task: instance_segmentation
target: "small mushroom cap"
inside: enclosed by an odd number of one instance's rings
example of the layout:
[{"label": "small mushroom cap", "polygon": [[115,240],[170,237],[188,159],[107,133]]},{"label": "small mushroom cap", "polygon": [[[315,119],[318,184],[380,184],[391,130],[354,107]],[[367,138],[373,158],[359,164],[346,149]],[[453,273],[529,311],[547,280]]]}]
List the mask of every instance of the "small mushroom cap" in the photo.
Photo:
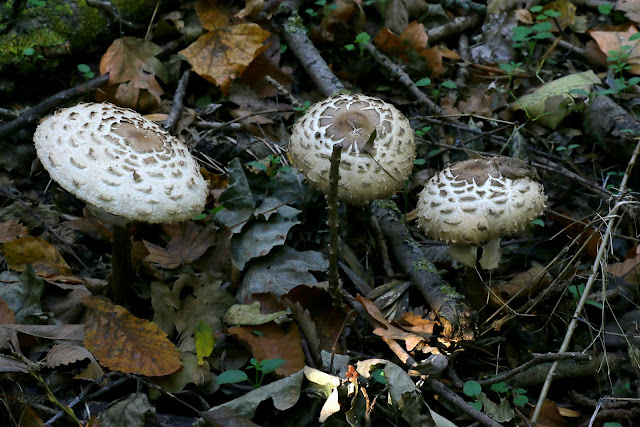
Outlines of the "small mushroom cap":
[{"label": "small mushroom cap", "polygon": [[[289,153],[294,166],[301,171],[313,187],[327,194],[329,187],[330,158],[334,144],[342,144],[343,150],[341,158],[338,197],[352,204],[364,204],[371,200],[388,197],[402,187],[412,170],[415,153],[414,133],[407,118],[392,105],[379,99],[358,94],[339,94],[330,97],[313,105],[294,125],[289,146]],[[375,139],[370,140],[375,129]]]},{"label": "small mushroom cap", "polygon": [[155,123],[146,119],[136,112],[107,103],[83,103],[73,107],[60,110],[37,127],[34,140],[38,156],[53,180],[80,199],[108,212],[128,219],[156,223],[180,221],[191,218],[203,210],[208,192],[207,184],[201,175],[197,164],[184,144],[172,136]]},{"label": "small mushroom cap", "polygon": [[478,246],[491,239],[496,239],[521,231],[533,220],[542,214],[546,199],[542,185],[530,178],[532,174],[525,172],[530,169],[524,162],[514,159],[507,159],[503,162],[498,158],[493,159],[483,158],[458,162],[446,168],[431,178],[419,196],[418,209],[418,219],[420,227],[432,238],[454,244]]}]

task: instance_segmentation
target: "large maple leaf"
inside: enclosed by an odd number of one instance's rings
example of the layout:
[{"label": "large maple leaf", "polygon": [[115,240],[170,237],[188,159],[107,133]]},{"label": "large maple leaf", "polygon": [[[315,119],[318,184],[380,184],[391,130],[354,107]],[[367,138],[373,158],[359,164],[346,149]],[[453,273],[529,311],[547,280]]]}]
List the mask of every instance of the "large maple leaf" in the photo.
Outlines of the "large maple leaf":
[{"label": "large maple leaf", "polygon": [[269,37],[270,33],[253,23],[230,25],[225,15],[211,4],[204,1],[196,2],[196,10],[203,27],[209,31],[179,53],[188,60],[195,72],[207,80],[219,86],[224,94],[228,93],[229,86],[265,48],[262,43]]},{"label": "large maple leaf", "polygon": [[160,96],[164,93],[156,77],[166,83],[168,79],[168,71],[162,62],[154,57],[162,51],[161,47],[147,40],[133,37],[123,37],[113,42],[101,59],[100,66],[101,74],[109,73],[109,84],[104,93],[119,105],[134,108],[149,108],[160,103]]}]

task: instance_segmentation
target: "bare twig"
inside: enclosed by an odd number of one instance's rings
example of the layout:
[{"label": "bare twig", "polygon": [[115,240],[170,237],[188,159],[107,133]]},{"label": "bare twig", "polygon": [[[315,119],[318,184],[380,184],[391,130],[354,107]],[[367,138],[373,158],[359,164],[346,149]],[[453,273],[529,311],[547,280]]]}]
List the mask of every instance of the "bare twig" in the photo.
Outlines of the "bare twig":
[{"label": "bare twig", "polygon": [[183,106],[183,102],[190,75],[190,70],[188,69],[183,72],[183,73],[178,83],[175,93],[172,106],[170,111],[168,117],[163,124],[164,129],[168,131],[168,132],[172,132],[182,112]]},{"label": "bare twig", "polygon": [[[580,314],[591,291],[592,286],[595,281],[604,259],[605,253],[607,249],[610,237],[610,233],[614,228],[615,222],[619,219],[617,212],[623,204],[629,203],[624,200],[626,190],[626,186],[640,151],[640,139],[628,164],[620,186],[619,192],[615,199],[614,205],[607,218],[606,229],[603,234],[597,254],[592,267],[591,272],[579,301],[558,353],[566,352],[575,330],[578,324]],[[550,368],[541,392],[533,415],[531,419],[532,423],[535,424],[540,414],[544,402],[549,391],[554,374],[558,366],[558,361],[555,361]]]}]

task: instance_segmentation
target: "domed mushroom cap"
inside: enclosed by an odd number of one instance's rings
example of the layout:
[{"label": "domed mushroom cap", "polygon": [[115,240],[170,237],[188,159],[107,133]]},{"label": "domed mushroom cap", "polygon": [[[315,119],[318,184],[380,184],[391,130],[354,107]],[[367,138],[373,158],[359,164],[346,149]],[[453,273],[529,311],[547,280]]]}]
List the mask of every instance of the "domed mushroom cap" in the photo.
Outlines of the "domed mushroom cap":
[{"label": "domed mushroom cap", "polygon": [[[406,117],[392,105],[379,99],[358,94],[339,94],[330,97],[313,105],[294,125],[289,146],[289,153],[294,164],[304,175],[313,187],[327,194],[329,187],[330,158],[334,144],[341,144],[343,149],[341,158],[338,197],[353,204],[363,204],[371,200],[388,197],[402,187],[412,170],[415,153],[414,133]],[[372,142],[368,143],[375,129],[376,133]]]},{"label": "domed mushroom cap", "polygon": [[433,176],[419,195],[418,214],[419,225],[429,236],[448,243],[477,246],[491,239],[497,239],[517,232],[523,229],[533,220],[542,214],[546,199],[542,185],[532,179],[526,171],[531,169],[523,162],[516,159],[506,159],[507,165],[499,159],[473,159],[455,163]]},{"label": "domed mushroom cap", "polygon": [[136,112],[106,103],[83,103],[57,112],[38,126],[34,136],[34,140],[38,156],[53,180],[77,197],[110,213],[130,219],[154,223],[179,221],[188,219],[203,211],[208,190],[207,184],[201,175],[195,161],[184,144],[163,130],[159,125],[146,119]]}]

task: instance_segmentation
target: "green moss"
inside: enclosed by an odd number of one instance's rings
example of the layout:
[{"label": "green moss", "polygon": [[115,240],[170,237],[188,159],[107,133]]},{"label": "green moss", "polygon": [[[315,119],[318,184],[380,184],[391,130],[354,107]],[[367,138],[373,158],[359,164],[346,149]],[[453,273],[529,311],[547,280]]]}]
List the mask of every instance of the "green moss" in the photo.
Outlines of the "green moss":
[{"label": "green moss", "polygon": [[[91,44],[97,36],[106,31],[107,27],[107,21],[100,11],[87,5],[85,0],[79,0],[72,2],[64,0],[48,0],[45,6],[25,6],[20,12],[16,18],[20,32],[12,31],[0,37],[0,70],[4,70],[8,65],[14,68],[19,72],[30,72],[38,69],[55,67],[58,63],[58,57],[70,54],[73,50],[82,49]],[[33,55],[24,55],[24,50],[32,51]]]},{"label": "green moss", "polygon": [[413,265],[414,271],[424,271],[430,273],[437,274],[437,270],[432,262],[424,258],[421,258],[416,261],[415,261]]},{"label": "green moss", "polygon": [[297,14],[293,13],[288,19],[285,25],[285,30],[289,33],[298,33],[305,34],[307,31],[305,27],[301,17]]},{"label": "green moss", "polygon": [[390,199],[379,199],[381,200],[377,200],[373,201],[374,205],[380,208],[384,209],[388,209],[393,211],[400,215],[402,214],[395,203]]},{"label": "green moss", "polygon": [[440,286],[439,291],[448,298],[450,299],[454,299],[454,300],[462,298],[462,295],[458,292],[452,287],[448,284],[444,284]]},{"label": "green moss", "polygon": [[110,0],[115,5],[122,19],[127,20],[135,19],[139,20],[146,17],[150,17],[156,6],[155,0]]}]

